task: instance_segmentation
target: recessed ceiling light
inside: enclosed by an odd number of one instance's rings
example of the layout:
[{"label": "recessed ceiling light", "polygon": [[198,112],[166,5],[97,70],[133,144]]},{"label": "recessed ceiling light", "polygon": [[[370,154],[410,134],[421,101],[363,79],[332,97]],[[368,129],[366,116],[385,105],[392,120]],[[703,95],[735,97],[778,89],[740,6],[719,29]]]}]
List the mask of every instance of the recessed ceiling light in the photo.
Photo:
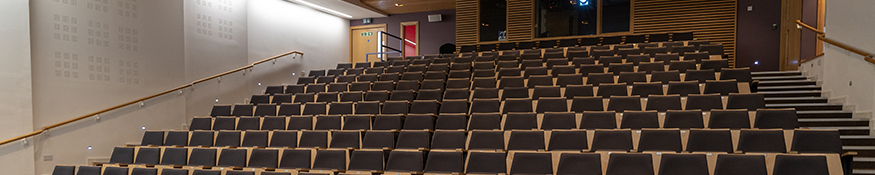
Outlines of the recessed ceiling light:
[{"label": "recessed ceiling light", "polygon": [[397,7],[401,7],[405,5],[400,3],[398,3],[393,4]]},{"label": "recessed ceiling light", "polygon": [[307,6],[333,14],[348,18],[353,18],[350,15],[343,13],[330,9],[302,0],[291,0],[300,4],[303,4]]}]

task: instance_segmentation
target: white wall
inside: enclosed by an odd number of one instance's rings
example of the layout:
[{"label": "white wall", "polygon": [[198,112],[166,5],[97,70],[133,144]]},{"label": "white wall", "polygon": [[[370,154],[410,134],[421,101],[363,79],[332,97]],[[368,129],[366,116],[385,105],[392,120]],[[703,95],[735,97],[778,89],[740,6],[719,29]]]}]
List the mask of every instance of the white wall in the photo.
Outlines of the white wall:
[{"label": "white wall", "polygon": [[[0,134],[0,138],[6,139],[33,132],[33,111],[32,102],[31,64],[29,7],[28,0],[5,0],[0,2],[0,24],[4,24],[0,29],[0,67],[0,90],[0,110],[5,115],[0,115],[0,128],[4,128]],[[0,146],[0,166],[3,170],[3,174],[33,174],[33,154],[32,139],[26,145],[21,142],[14,142],[7,145]]]},{"label": "white wall", "polygon": [[[33,83],[33,130],[59,122],[176,87],[184,83],[184,57],[182,7],[182,1],[104,0],[100,1],[66,0],[31,1],[31,28]],[[55,129],[37,137],[34,144],[35,174],[49,174],[56,164],[86,164],[86,158],[109,157],[114,146],[121,146],[126,143],[139,142],[143,132],[142,127],[149,129],[179,129],[184,120],[185,98],[174,94],[146,101],[143,106],[130,106],[101,115],[100,120],[88,119]],[[44,155],[51,155],[53,160],[42,159]]]},{"label": "white wall", "polygon": [[48,125],[186,84],[198,79],[246,65],[252,62],[293,50],[304,51],[308,57],[283,58],[274,63],[263,64],[246,73],[236,73],[183,90],[183,94],[172,93],[137,105],[132,105],[91,118],[49,131],[34,138],[25,145],[20,142],[0,146],[0,168],[4,169],[4,174],[50,174],[56,164],[84,165],[87,158],[109,158],[113,147],[141,141],[144,126],[147,130],[168,130],[183,129],[193,116],[207,115],[216,98],[222,104],[243,103],[253,94],[261,93],[267,85],[290,84],[305,70],[332,68],[339,62],[348,62],[349,42],[348,20],[281,0],[202,0],[180,1],[92,0],[8,0],[0,2],[0,22],[7,23],[0,30],[0,81],[1,94],[0,109],[4,112],[1,137],[9,138],[36,130]]},{"label": "white wall", "polygon": [[[844,102],[846,106],[855,111],[855,117],[872,117],[872,112],[875,107],[875,73],[875,65],[864,61],[863,57],[824,42],[824,56],[801,65],[799,69],[819,81],[833,102]],[[875,51],[875,37],[872,33],[871,28],[875,27],[875,19],[865,15],[871,12],[871,7],[875,7],[875,1],[865,0],[845,0],[841,1],[827,1],[826,7],[825,26],[826,37],[874,54]]]},{"label": "white wall", "polygon": [[[184,0],[185,10],[185,53],[185,80],[189,82],[241,67],[250,63],[247,59],[247,0]],[[200,84],[186,92],[186,110],[187,122],[193,117],[209,115],[211,107],[219,100],[219,104],[243,103],[250,95],[247,84],[247,77],[239,73],[223,77],[221,81],[215,80]]]},{"label": "white wall", "polygon": [[[297,50],[305,53],[304,58],[292,59],[281,59],[277,63],[292,63],[287,67],[276,66],[269,68],[261,68],[253,70],[257,74],[268,74],[277,76],[261,76],[256,80],[265,84],[271,84],[292,83],[296,82],[298,76],[303,76],[302,71],[308,72],[312,69],[320,69],[335,68],[338,62],[349,62],[349,21],[335,16],[281,0],[251,0],[249,6],[249,63],[292,50]],[[260,92],[264,87],[260,87],[253,92]],[[290,74],[295,71],[294,77]],[[258,84],[254,82],[249,84]]]}]

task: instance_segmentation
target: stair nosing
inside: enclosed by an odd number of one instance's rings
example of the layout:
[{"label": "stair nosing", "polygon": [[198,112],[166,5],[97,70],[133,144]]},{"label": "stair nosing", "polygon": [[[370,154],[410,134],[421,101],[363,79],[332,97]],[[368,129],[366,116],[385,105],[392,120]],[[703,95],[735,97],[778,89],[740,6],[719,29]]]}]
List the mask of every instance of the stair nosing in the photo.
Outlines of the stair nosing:
[{"label": "stair nosing", "polygon": [[864,130],[862,129],[868,130],[871,128],[867,126],[847,126],[845,127],[808,127],[806,128],[813,129],[830,129],[847,130]]},{"label": "stair nosing", "polygon": [[801,114],[799,113],[806,114],[810,114],[827,113],[853,113],[853,111],[841,110],[810,110],[808,111],[797,111],[797,114]]},{"label": "stair nosing", "polygon": [[786,106],[843,106],[843,104],[839,103],[782,103],[780,104],[766,104],[766,107],[773,106],[777,107]]},{"label": "stair nosing", "polygon": [[842,149],[845,150],[875,150],[875,146],[842,146]]},{"label": "stair nosing", "polygon": [[797,120],[800,122],[846,122],[865,121],[869,121],[868,118],[801,118]]},{"label": "stair nosing", "polygon": [[842,139],[875,139],[875,137],[866,135],[867,136],[862,136],[848,135],[844,135],[839,137]]},{"label": "stair nosing", "polygon": [[763,99],[767,100],[765,101],[774,100],[828,100],[828,98],[826,97],[768,97]]},{"label": "stair nosing", "polygon": [[752,79],[757,80],[768,79],[772,79],[789,78],[807,78],[806,76],[798,75],[794,75],[792,76],[768,76],[752,77]]},{"label": "stair nosing", "polygon": [[807,79],[803,80],[772,80],[760,81],[760,83],[767,82],[767,83],[776,82],[816,82],[815,80]]},{"label": "stair nosing", "polygon": [[773,86],[759,87],[757,88],[761,90],[764,89],[784,89],[801,88],[806,88],[810,87],[814,88],[814,87],[818,88],[822,88],[820,86],[808,85],[792,85],[788,86]]},{"label": "stair nosing", "polygon": [[754,72],[751,72],[752,75],[757,75],[768,74],[785,73],[801,73],[801,71],[758,71]]}]

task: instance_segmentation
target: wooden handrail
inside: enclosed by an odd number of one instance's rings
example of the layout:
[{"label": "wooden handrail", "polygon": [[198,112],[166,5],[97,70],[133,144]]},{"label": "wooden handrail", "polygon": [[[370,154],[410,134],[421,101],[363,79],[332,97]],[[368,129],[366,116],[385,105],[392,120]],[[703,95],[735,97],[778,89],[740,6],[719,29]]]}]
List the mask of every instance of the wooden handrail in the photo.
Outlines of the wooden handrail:
[{"label": "wooden handrail", "polygon": [[291,51],[255,62],[249,65],[201,79],[192,82],[188,84],[184,85],[152,95],[114,106],[94,112],[71,119],[44,127],[36,131],[16,137],[2,141],[0,145],[4,145],[15,141],[38,135],[50,129],[56,128],[74,122],[104,113],[130,105],[138,103],[164,95],[170,93],[194,86],[196,84],[221,77],[229,74],[237,72],[246,70],[255,66],[262,63],[280,58],[288,55],[295,54],[304,55],[304,53],[297,51]]},{"label": "wooden handrail", "polygon": [[801,65],[801,63],[805,63],[812,60],[820,57],[824,55],[824,53],[820,53],[809,59],[804,59],[799,62]]},{"label": "wooden handrail", "polygon": [[[875,64],[875,59],[872,59],[875,55],[847,45],[831,39],[825,38],[825,32],[816,29],[804,23],[799,20],[796,20],[796,23],[801,26],[818,34],[816,36],[817,39],[828,43],[857,54],[864,56],[864,60],[870,63]],[[801,60],[801,64],[808,61],[812,59],[810,59],[808,60]],[[823,55],[817,55],[813,59]]]},{"label": "wooden handrail", "polygon": [[808,25],[802,22],[800,21],[802,20],[796,20],[797,25],[799,25],[818,34],[823,35],[825,35],[825,32],[822,31]]},{"label": "wooden handrail", "polygon": [[841,48],[852,52],[860,55],[864,56],[864,60],[870,63],[875,64],[875,59],[873,59],[873,54],[857,49],[839,42],[826,38],[821,35],[818,35],[817,38],[818,39],[822,41],[826,42]]}]

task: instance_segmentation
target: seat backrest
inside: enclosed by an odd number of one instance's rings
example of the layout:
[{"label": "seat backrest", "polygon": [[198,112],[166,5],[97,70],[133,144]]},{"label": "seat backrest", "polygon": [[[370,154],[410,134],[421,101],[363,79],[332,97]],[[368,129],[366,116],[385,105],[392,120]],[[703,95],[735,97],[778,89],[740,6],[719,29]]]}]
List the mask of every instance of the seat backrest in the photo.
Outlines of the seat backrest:
[{"label": "seat backrest", "polygon": [[800,127],[798,120],[797,111],[791,107],[786,109],[758,109],[755,116],[754,125],[755,128],[766,129],[771,129],[775,128],[784,129],[795,129]]},{"label": "seat backrest", "polygon": [[784,135],[783,131],[779,130],[743,130],[740,132],[738,144],[736,149],[739,151],[748,152],[755,152],[778,153],[786,153],[787,149],[785,145]]},{"label": "seat backrest", "polygon": [[800,153],[833,153],[840,154],[843,152],[841,140],[839,131],[835,130],[795,130],[793,135],[793,139],[791,147],[791,151],[796,151]]},{"label": "seat backrest", "polygon": [[628,151],[633,149],[632,140],[632,135],[631,130],[596,130],[593,137],[592,146],[590,149],[591,151],[606,150]]},{"label": "seat backrest", "polygon": [[639,151],[669,151],[678,152],[682,151],[682,147],[681,140],[680,130],[667,129],[663,130],[656,130],[646,129],[641,131],[637,149]]},{"label": "seat backrest", "polygon": [[726,129],[696,130],[690,130],[687,143],[686,151],[691,152],[725,152],[729,153],[733,152],[732,134],[730,130]]},{"label": "seat backrest", "polygon": [[504,131],[482,131],[476,130],[469,132],[469,137],[467,147],[468,150],[500,150],[505,149]]},{"label": "seat backrest", "polygon": [[646,153],[642,154],[638,153],[616,153],[609,155],[609,160],[607,164],[606,175],[617,175],[640,174],[654,174],[652,155]]},{"label": "seat backrest", "polygon": [[721,154],[717,156],[714,174],[716,175],[733,174],[763,175],[768,175],[766,165],[765,156],[759,155],[750,155],[728,154]]},{"label": "seat backrest", "polygon": [[517,153],[512,153],[513,157],[511,164],[510,171],[511,174],[553,174],[553,159],[551,153],[542,153],[520,152],[515,152]]},{"label": "seat backrest", "polygon": [[661,174],[709,174],[708,158],[707,158],[706,154],[664,154],[661,156],[660,163],[658,173]]}]

